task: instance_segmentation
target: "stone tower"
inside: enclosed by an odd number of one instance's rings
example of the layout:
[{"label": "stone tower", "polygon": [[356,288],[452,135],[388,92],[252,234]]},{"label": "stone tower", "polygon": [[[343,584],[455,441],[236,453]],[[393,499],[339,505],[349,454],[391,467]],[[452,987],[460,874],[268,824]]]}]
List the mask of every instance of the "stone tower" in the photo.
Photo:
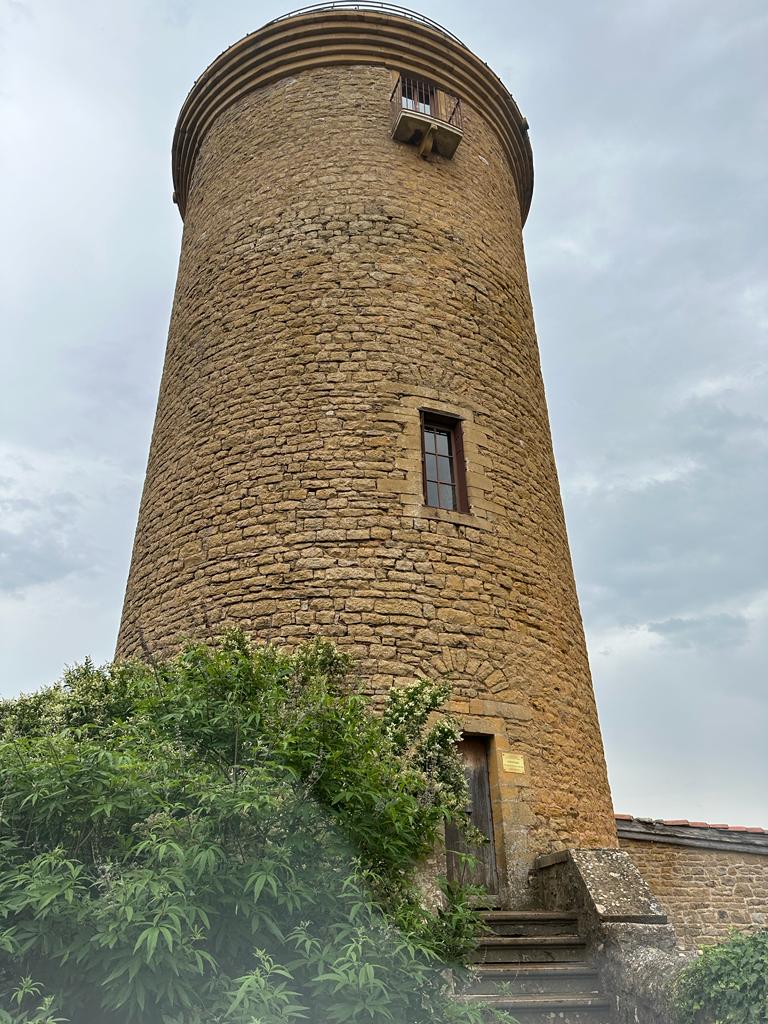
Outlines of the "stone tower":
[{"label": "stone tower", "polygon": [[181,111],[173,144],[174,197],[184,221],[182,250],[164,370],[117,651],[120,657],[173,651],[180,638],[240,625],[256,637],[291,644],[322,633],[353,654],[367,691],[376,696],[419,675],[451,674],[457,711],[481,761],[500,900],[523,901],[527,871],[536,855],[566,846],[615,846],[617,837],[552,448],[523,251],[522,228],[532,196],[532,161],[526,121],[500,80],[455,37],[416,14],[354,8],[315,9],[274,21],[229,48],[198,78]]}]

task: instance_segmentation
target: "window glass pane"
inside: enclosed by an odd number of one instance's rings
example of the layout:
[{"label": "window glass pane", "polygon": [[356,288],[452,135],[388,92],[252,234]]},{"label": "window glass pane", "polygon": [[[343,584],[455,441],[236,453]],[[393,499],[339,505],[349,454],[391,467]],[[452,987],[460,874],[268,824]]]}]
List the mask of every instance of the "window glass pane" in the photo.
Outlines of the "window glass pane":
[{"label": "window glass pane", "polygon": [[438,475],[436,478],[443,483],[453,483],[452,460],[445,456],[438,456],[437,460],[438,466]]},{"label": "window glass pane", "polygon": [[440,507],[443,508],[453,510],[455,507],[454,494],[454,490],[452,486],[445,484],[439,484]]},{"label": "window glass pane", "polygon": [[[423,455],[423,470],[426,505],[452,511],[466,508],[467,504],[460,467],[455,462],[456,446],[460,437],[461,426],[459,421],[446,417],[444,421],[425,412],[422,425]],[[415,88],[413,93],[415,100],[419,99],[419,91]]]}]

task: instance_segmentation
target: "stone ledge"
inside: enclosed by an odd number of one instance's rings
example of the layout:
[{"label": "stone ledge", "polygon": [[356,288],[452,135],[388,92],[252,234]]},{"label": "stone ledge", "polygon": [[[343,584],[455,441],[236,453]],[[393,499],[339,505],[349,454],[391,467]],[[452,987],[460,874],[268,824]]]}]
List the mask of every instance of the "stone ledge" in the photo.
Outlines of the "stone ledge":
[{"label": "stone ledge", "polygon": [[625,851],[611,849],[594,850],[564,850],[539,857],[535,863],[535,870],[542,871],[557,866],[572,863],[588,892],[598,918],[603,922],[667,925],[669,919]]},{"label": "stone ledge", "polygon": [[625,851],[613,849],[567,849],[538,858],[536,866],[540,905],[547,909],[577,910],[582,931],[595,958],[603,987],[612,997],[618,1024],[669,1024],[672,1018],[672,995],[678,974],[690,961],[692,955],[679,948],[675,932],[663,910]]}]

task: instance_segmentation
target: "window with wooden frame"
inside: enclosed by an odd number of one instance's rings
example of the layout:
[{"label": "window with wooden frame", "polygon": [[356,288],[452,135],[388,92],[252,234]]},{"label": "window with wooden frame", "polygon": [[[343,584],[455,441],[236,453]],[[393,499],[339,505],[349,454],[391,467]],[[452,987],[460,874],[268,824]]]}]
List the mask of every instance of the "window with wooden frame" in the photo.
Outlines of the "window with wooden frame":
[{"label": "window with wooden frame", "polygon": [[467,494],[461,420],[457,418],[422,410],[421,417],[422,470],[424,502],[427,506],[452,511],[469,512]]}]

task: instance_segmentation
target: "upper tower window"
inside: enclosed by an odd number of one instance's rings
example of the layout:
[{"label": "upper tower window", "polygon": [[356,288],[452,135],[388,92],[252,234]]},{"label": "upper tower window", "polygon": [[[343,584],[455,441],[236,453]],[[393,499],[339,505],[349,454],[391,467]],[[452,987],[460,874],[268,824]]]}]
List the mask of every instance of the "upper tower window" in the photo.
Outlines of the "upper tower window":
[{"label": "upper tower window", "polygon": [[402,77],[402,108],[424,114],[431,115],[433,103],[436,107],[434,86],[423,80]]},{"label": "upper tower window", "polygon": [[424,412],[421,419],[423,483],[425,504],[431,507],[454,511],[468,512],[468,504],[465,477],[461,421],[457,419]]},{"label": "upper tower window", "polygon": [[396,140],[416,145],[420,156],[428,156],[431,151],[448,158],[452,157],[463,135],[462,128],[461,105],[459,98],[425,79],[403,73],[399,76],[391,97],[393,124],[393,136]]}]

